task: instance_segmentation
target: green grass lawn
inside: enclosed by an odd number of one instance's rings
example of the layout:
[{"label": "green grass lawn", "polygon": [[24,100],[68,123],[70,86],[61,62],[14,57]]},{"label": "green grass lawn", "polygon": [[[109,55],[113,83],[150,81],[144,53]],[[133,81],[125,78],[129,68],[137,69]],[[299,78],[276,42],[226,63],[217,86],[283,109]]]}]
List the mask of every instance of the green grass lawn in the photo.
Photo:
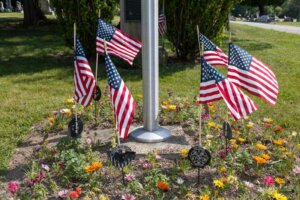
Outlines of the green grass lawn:
[{"label": "green grass lawn", "polygon": [[[1,140],[0,147],[0,169],[4,174],[8,162],[17,144],[26,138],[28,133],[33,125],[48,116],[51,111],[61,108],[66,98],[72,97],[73,89],[73,59],[72,50],[64,46],[64,39],[60,36],[62,32],[58,25],[54,24],[33,28],[26,29],[21,26],[12,27],[8,18],[0,13],[0,136]],[[256,118],[269,117],[274,118],[276,123],[285,125],[290,130],[299,130],[300,112],[300,96],[298,91],[300,71],[300,47],[296,44],[300,44],[300,35],[296,35],[272,31],[246,26],[232,24],[233,36],[232,40],[255,56],[271,66],[277,76],[280,89],[277,106],[273,107],[266,104],[260,99],[253,97],[259,108],[257,112],[251,115]],[[160,68],[160,100],[167,98],[169,92],[174,92],[174,95],[186,96],[192,99],[198,94],[199,82],[199,65],[192,63],[176,63]],[[142,94],[142,69],[119,69],[120,74],[134,95]],[[106,84],[106,75],[102,64],[100,64],[99,86],[103,88]],[[21,20],[20,14],[16,17],[12,13],[13,20]],[[91,67],[95,66],[93,61],[90,61]]]},{"label": "green grass lawn", "polygon": [[271,24],[285,25],[292,26],[300,27],[300,22],[272,22]]}]

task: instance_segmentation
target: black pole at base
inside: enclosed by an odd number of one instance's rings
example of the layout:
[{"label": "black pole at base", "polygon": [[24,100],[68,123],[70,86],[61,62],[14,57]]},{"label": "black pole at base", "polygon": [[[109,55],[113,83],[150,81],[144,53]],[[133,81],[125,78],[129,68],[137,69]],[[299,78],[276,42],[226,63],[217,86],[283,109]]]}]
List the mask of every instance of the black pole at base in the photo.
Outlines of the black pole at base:
[{"label": "black pole at base", "polygon": [[198,168],[198,180],[197,184],[200,185],[200,168]]}]

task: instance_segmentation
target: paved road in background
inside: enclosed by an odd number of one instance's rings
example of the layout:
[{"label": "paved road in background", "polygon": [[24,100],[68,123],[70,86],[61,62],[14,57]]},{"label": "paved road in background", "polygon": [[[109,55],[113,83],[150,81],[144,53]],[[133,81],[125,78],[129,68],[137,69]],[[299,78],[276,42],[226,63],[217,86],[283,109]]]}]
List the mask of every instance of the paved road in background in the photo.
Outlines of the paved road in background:
[{"label": "paved road in background", "polygon": [[276,31],[285,32],[289,33],[298,34],[300,35],[300,27],[299,27],[284,25],[268,24],[264,23],[248,22],[232,21],[231,22],[231,23],[247,25],[262,28],[267,29],[271,29]]}]

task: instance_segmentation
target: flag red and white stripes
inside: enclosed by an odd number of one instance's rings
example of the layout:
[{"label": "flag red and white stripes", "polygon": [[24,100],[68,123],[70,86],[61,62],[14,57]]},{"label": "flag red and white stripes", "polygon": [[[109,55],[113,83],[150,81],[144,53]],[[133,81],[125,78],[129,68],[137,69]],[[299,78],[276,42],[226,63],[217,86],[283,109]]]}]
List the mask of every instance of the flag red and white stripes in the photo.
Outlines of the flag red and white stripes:
[{"label": "flag red and white stripes", "polygon": [[279,92],[278,83],[275,75],[272,71],[269,66],[265,65],[247,52],[234,44],[230,44],[230,51],[229,55],[230,55],[228,71],[228,79],[236,85],[246,90],[250,93],[259,97],[263,99],[268,103],[273,106],[276,104],[277,97]]},{"label": "flag red and white stripes", "polygon": [[89,106],[94,95],[96,87],[96,84],[95,79],[87,59],[86,58],[81,45],[78,38],[77,38],[76,42],[76,46],[74,59],[74,99],[80,104],[84,106]]},{"label": "flag red and white stripes", "polygon": [[130,126],[132,122],[134,116],[136,103],[135,102],[130,92],[126,86],[124,82],[120,76],[116,68],[112,62],[108,55],[105,55],[105,63],[106,69],[108,76],[108,85],[110,89],[110,96],[112,104],[115,117],[115,121],[117,125],[118,132],[120,136],[120,137],[125,139],[128,137],[129,131]]},{"label": "flag red and white stripes", "polygon": [[238,88],[232,83],[227,79],[225,79],[217,83],[217,86],[225,102],[229,109],[231,114],[235,120],[237,120],[257,110],[257,108],[254,102]]},{"label": "flag red and white stripes", "polygon": [[206,62],[211,65],[214,66],[227,66],[228,64],[228,56],[218,47],[216,47],[214,51],[212,51],[208,50],[203,52],[203,56]]},{"label": "flag red and white stripes", "polygon": [[97,53],[102,54],[106,53],[105,52],[104,45],[104,40],[106,41],[107,49],[107,53],[108,55],[112,55],[120,58],[132,65],[133,61],[140,50],[142,46],[141,42],[109,24],[100,19],[99,18],[98,24],[98,28],[96,42],[96,49]]},{"label": "flag red and white stripes", "polygon": [[167,29],[166,18],[164,14],[160,14],[159,17],[158,22],[159,20],[159,26],[158,24],[159,28],[159,32],[161,35],[165,35],[167,31]]}]

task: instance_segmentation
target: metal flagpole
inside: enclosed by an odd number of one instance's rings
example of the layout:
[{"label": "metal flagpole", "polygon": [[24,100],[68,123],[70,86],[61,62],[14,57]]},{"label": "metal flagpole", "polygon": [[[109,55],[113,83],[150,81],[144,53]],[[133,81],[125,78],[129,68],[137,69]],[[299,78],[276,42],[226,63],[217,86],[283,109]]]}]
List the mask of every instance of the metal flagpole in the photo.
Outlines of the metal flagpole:
[{"label": "metal flagpole", "polygon": [[[96,63],[95,76],[96,86],[97,86],[98,70],[99,55],[96,50]],[[97,103],[95,100],[94,110],[95,108],[94,117],[96,119],[94,119],[97,124]],[[101,14],[101,10],[99,9],[98,15],[98,19],[100,18]]]},{"label": "metal flagpole", "polygon": [[[199,146],[203,145],[202,144],[201,131],[202,133],[202,105],[200,104],[199,122]],[[201,43],[200,42],[199,36],[200,34],[199,27],[197,24],[197,36],[198,40],[199,50],[200,59],[201,59],[203,52],[203,47]],[[200,74],[201,72],[201,62],[200,64]]]},{"label": "metal flagpole", "polygon": [[[118,145],[120,145],[120,139],[118,131],[117,123],[116,119],[117,121],[117,117],[114,112],[113,110],[114,119],[115,127],[115,128],[117,140]],[[107,46],[105,38],[104,40],[104,49],[105,53],[104,51],[105,55],[107,52]]]},{"label": "metal flagpole", "polygon": [[[75,109],[74,107],[75,113],[75,134],[78,135],[78,121],[77,106],[77,102],[75,99]],[[74,23],[74,31],[73,35],[74,39],[74,54],[76,50],[76,23]]]},{"label": "metal flagpole", "polygon": [[143,116],[144,126],[136,129],[130,134],[135,140],[142,142],[160,142],[168,139],[171,135],[170,131],[167,129],[159,126],[158,122],[159,120],[159,77],[159,67],[158,40],[159,40],[158,33],[158,0],[141,0],[142,6],[142,39],[143,47],[142,51],[143,85]]}]

